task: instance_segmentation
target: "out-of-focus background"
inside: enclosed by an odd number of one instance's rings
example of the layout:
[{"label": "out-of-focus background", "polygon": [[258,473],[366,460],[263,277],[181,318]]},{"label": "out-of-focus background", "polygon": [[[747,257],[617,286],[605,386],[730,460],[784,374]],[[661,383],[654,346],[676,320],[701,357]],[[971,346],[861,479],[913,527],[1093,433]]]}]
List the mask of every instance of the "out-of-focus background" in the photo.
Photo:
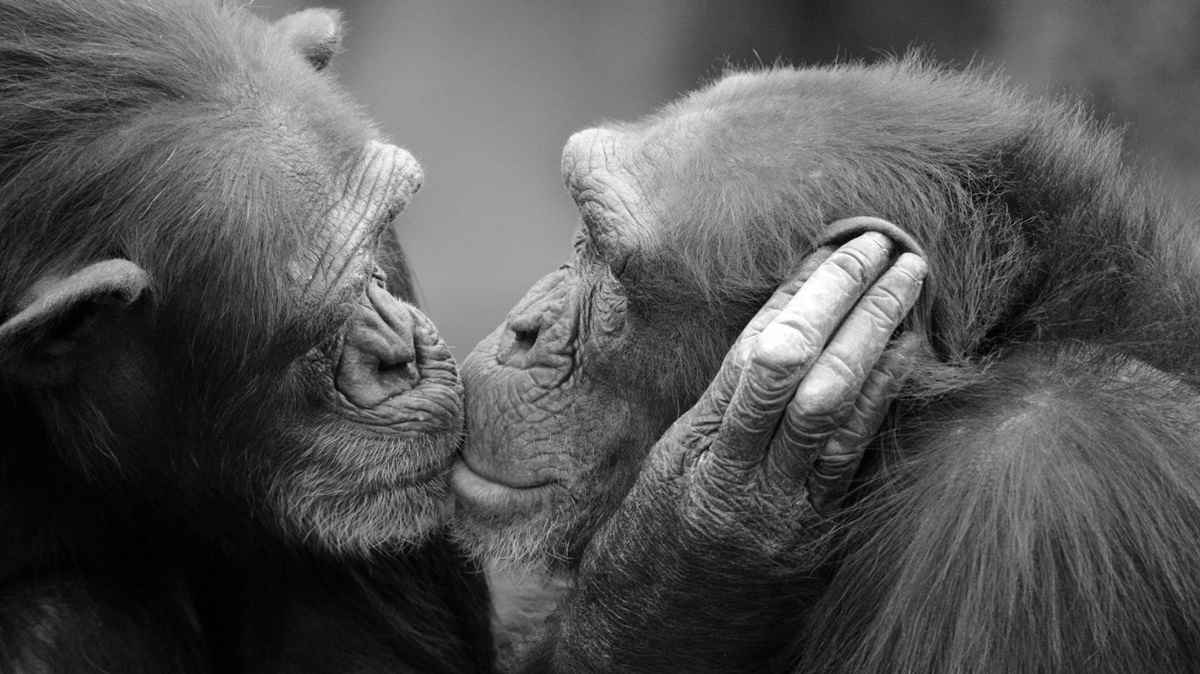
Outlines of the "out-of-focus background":
[{"label": "out-of-focus background", "polygon": [[[570,133],[600,120],[638,117],[718,74],[728,65],[828,62],[835,59],[875,59],[921,45],[937,59],[960,65],[979,63],[1004,69],[1014,80],[1046,95],[1079,95],[1099,115],[1127,128],[1133,155],[1162,166],[1174,187],[1191,194],[1200,177],[1200,6],[1197,0],[830,0],[775,2],[746,0],[323,0],[321,4],[342,9],[349,29],[345,52],[335,64],[339,77],[394,141],[411,150],[426,168],[426,184],[398,227],[416,272],[424,306],[460,358],[492,328],[532,282],[565,259],[577,217],[559,179],[559,151]],[[256,0],[254,10],[270,19],[313,4],[298,0]]]}]

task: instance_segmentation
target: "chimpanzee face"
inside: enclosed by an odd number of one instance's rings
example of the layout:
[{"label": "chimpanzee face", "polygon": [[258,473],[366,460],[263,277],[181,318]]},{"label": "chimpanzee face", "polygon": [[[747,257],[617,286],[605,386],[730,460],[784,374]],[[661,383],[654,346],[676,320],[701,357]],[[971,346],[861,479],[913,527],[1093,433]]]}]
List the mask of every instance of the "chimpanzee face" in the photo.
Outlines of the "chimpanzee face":
[{"label": "chimpanzee face", "polygon": [[[33,403],[50,446],[66,464],[90,481],[110,481],[166,508],[188,513],[250,512],[276,530],[340,551],[358,551],[415,541],[444,521],[450,502],[448,477],[462,433],[461,389],[454,361],[432,324],[411,302],[412,283],[396,238],[396,219],[422,183],[421,167],[407,152],[385,141],[322,70],[341,39],[336,13],[309,10],[272,25],[216,3],[167,3],[136,18],[152,27],[92,70],[69,37],[28,34],[29,48],[48,55],[12,79],[21,83],[0,110],[25,135],[4,139],[6,185],[0,268],[0,385]],[[27,119],[21,95],[57,103]],[[95,95],[90,117],[71,114],[80,97]],[[229,527],[211,517],[195,517],[198,526]],[[81,83],[70,91],[60,90],[64,81]],[[115,9],[103,19],[124,20]]]}]

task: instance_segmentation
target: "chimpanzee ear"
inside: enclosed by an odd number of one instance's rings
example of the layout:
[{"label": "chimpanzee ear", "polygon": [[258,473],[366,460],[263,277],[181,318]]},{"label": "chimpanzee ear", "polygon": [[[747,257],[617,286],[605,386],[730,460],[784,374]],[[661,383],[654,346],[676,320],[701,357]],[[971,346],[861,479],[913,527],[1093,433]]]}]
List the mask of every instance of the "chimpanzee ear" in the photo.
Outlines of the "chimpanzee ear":
[{"label": "chimpanzee ear", "polygon": [[322,8],[302,10],[283,17],[274,25],[284,37],[317,71],[324,69],[341,48],[343,33],[340,11]]},{"label": "chimpanzee ear", "polygon": [[[892,222],[871,216],[854,216],[829,223],[821,234],[820,245],[839,246],[860,235],[872,231],[884,234],[896,244],[896,255],[905,252],[913,253],[929,260],[919,240],[904,228]],[[924,288],[916,303],[902,324],[904,329],[923,335],[930,335],[933,318],[933,298],[937,296],[938,280],[935,270],[924,279]]]},{"label": "chimpanzee ear", "polygon": [[838,220],[827,225],[821,237],[822,245],[840,245],[860,235],[870,231],[876,231],[884,234],[897,243],[902,251],[912,252],[924,257],[924,251],[920,244],[911,234],[901,227],[889,221],[874,216],[856,216]]},{"label": "chimpanzee ear", "polygon": [[142,295],[149,283],[148,274],[138,265],[123,259],[111,259],[92,264],[72,274],[41,279],[27,292],[16,313],[0,324],[0,372],[32,384],[51,384],[61,382],[71,373],[80,355],[91,343],[103,321],[122,313]]}]

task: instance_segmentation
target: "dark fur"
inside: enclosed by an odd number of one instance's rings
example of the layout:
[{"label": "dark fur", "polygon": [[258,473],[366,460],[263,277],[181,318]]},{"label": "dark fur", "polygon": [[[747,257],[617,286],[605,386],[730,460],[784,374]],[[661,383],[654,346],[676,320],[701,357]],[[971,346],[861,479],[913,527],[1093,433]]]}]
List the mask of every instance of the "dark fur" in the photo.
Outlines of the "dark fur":
[{"label": "dark fur", "polygon": [[1200,580],[1194,572],[1200,562],[1200,395],[1181,382],[1120,355],[1077,344],[1052,343],[1026,347],[997,361],[977,383],[927,402],[905,401],[882,448],[899,456],[879,471],[876,489],[860,503],[832,586],[811,615],[800,671],[961,672],[1176,672],[1193,671],[1200,653]]},{"label": "dark fur", "polygon": [[[1200,651],[1200,397],[1194,387],[1200,370],[1200,230],[1144,186],[1122,160],[1118,137],[1072,108],[1030,100],[993,78],[944,71],[910,58],[868,67],[842,66],[756,82],[725,81],[664,111],[666,117],[700,104],[725,116],[721,129],[759,129],[753,140],[718,131],[676,168],[692,199],[683,228],[662,233],[662,265],[720,303],[758,302],[820,234],[819,224],[859,213],[886,217],[910,230],[927,251],[931,277],[909,326],[928,334],[933,352],[917,369],[880,441],[859,501],[844,519],[844,539],[830,589],[809,615],[797,671],[907,672],[1194,671]],[[768,166],[775,151],[783,164],[745,181],[697,191],[693,175],[722,175],[697,168],[763,153]],[[813,156],[827,177],[805,181]],[[804,115],[820,120],[810,141]]]},{"label": "dark fur", "polygon": [[[265,26],[239,7],[206,2],[1,0],[0,17],[0,319],[8,317],[33,278],[70,270],[101,256],[123,256],[153,270],[154,321],[179,369],[174,391],[139,428],[113,428],[88,397],[118,395],[123,382],[113,379],[111,391],[58,391],[53,401],[32,395],[15,382],[0,378],[0,421],[6,434],[0,454],[0,670],[86,672],[378,671],[485,671],[491,666],[486,590],[481,576],[439,532],[417,549],[362,559],[341,558],[286,541],[244,513],[244,505],[228,498],[196,457],[212,447],[173,446],[183,438],[203,437],[253,448],[271,409],[239,416],[229,390],[251,398],[276,394],[278,371],[341,316],[335,301],[297,319],[295,292],[269,260],[282,260],[311,242],[323,207],[294,185],[336,180],[322,168],[351,162],[343,148],[363,145],[366,125],[329,79],[265,80],[258,60],[283,58],[264,46]],[[411,287],[399,248],[389,241],[393,290],[410,297]],[[242,106],[238,87],[269,89],[280,110]],[[303,111],[309,136],[297,137],[287,128],[293,111]],[[158,480],[165,469],[191,475],[183,485]],[[162,449],[168,466],[155,468],[142,452]],[[312,166],[310,174],[284,177],[277,166]],[[298,58],[269,72],[308,67]],[[307,204],[310,218],[296,220],[297,204]]]}]

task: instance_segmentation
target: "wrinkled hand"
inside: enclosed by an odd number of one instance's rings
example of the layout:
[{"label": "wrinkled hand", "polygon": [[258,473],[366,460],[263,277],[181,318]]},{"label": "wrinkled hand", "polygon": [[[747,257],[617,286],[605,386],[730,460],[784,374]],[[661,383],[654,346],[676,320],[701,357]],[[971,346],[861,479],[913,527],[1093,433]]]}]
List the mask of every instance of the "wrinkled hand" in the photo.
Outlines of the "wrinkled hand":
[{"label": "wrinkled hand", "polygon": [[708,391],[655,443],[631,491],[585,550],[575,590],[561,613],[554,660],[559,671],[700,672],[785,671],[809,606],[823,590],[824,525],[846,493],[865,448],[880,425],[906,371],[906,362],[923,342],[915,334],[892,338],[919,295],[927,268],[919,255],[898,252],[891,238],[868,231],[837,249],[819,249],[758,313],[729,352]]},{"label": "wrinkled hand", "polygon": [[906,361],[922,342],[916,335],[904,334],[889,347],[889,342],[918,297],[926,271],[924,259],[908,251],[894,258],[896,244],[879,232],[864,233],[834,251],[826,246],[809,257],[795,276],[782,285],[742,333],[706,394],[662,437],[646,463],[647,478],[670,481],[680,492],[684,525],[728,544],[753,541],[772,549],[803,542],[807,525],[831,513],[844,497],[867,444],[878,429],[903,378]]},{"label": "wrinkled hand", "polygon": [[836,510],[851,483],[866,445],[880,426],[905,373],[906,362],[923,341],[912,334],[891,340],[919,295],[925,276],[925,260],[910,252],[897,254],[894,240],[870,230],[837,248],[822,247],[779,289],[744,330],[706,393],[653,447],[635,491],[668,494],[678,510],[679,523],[707,542],[764,553],[801,546],[814,535],[812,526]]}]

